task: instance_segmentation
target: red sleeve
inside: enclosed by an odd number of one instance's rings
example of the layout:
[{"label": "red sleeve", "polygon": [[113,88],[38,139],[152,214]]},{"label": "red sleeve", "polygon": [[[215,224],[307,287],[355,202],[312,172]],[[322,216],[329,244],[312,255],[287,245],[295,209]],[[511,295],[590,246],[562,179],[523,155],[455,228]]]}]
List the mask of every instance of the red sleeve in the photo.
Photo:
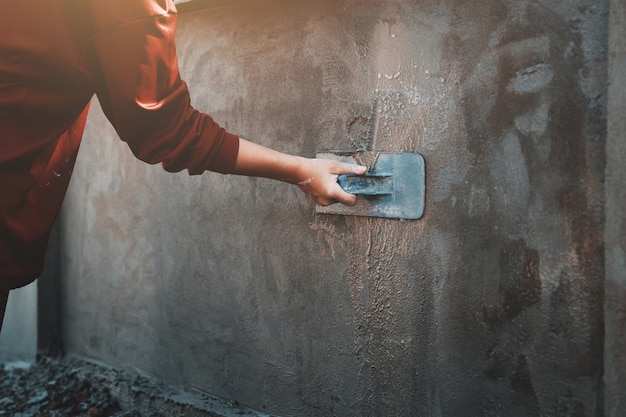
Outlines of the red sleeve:
[{"label": "red sleeve", "polygon": [[167,171],[177,171],[188,169],[190,174],[199,174],[207,170],[228,173],[233,170],[238,150],[239,138],[222,128],[209,116],[191,107],[188,86],[180,79],[174,39],[177,17],[176,10],[172,0],[114,0],[110,1],[94,1],[92,13],[95,30],[88,56],[97,96],[107,116],[122,140],[126,141],[135,155],[140,159],[149,163],[161,162]]}]

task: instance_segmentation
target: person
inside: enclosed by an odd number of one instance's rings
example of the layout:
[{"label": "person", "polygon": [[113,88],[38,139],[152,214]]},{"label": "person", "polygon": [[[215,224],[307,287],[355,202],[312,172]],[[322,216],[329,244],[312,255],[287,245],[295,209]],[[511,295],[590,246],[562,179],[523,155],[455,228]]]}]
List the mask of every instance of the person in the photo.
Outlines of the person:
[{"label": "person", "polygon": [[168,171],[188,170],[190,175],[198,175],[208,170],[228,174],[265,177],[297,185],[318,204],[325,205],[335,202],[351,205],[356,202],[356,196],[344,192],[336,182],[339,174],[363,174],[367,168],[335,161],[290,155],[251,142],[226,131],[209,116],[191,107],[188,87],[179,74],[174,35],[178,13],[172,0],[29,0],[6,3],[0,18],[0,325],[3,318],[9,291],[32,282],[41,273],[48,238],[66,191],[85,125],[90,100],[95,95],[120,138],[127,143],[136,157],[150,164],[159,163]]}]

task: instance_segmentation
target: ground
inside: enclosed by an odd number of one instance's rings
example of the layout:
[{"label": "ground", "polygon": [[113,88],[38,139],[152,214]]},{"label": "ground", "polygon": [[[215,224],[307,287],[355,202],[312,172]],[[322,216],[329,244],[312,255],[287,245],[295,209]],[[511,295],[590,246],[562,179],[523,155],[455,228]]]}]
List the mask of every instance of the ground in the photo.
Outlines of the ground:
[{"label": "ground", "polygon": [[0,371],[0,416],[24,417],[29,416],[43,416],[47,417],[68,416],[93,417],[97,416],[108,417],[127,417],[160,416],[155,413],[145,414],[138,410],[122,410],[118,402],[111,394],[110,390],[103,384],[101,379],[92,375],[88,378],[84,371],[84,366],[47,359],[42,359],[33,364],[23,363],[9,364]]},{"label": "ground", "polygon": [[179,417],[232,417],[236,416],[265,417],[270,416],[239,408],[231,402],[214,397],[206,393],[190,391],[172,387],[143,376],[109,368],[76,358],[65,359],[39,358],[35,363],[16,363],[0,364],[0,417]]}]

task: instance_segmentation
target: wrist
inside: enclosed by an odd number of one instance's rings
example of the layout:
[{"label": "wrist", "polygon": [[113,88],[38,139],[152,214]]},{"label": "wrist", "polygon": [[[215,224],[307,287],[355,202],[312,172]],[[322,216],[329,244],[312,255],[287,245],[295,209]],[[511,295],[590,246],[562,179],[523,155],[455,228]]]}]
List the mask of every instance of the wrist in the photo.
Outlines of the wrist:
[{"label": "wrist", "polygon": [[309,168],[310,163],[310,159],[304,157],[291,155],[293,159],[292,159],[290,168],[287,171],[287,176],[285,179],[285,181],[295,185],[300,185],[305,182],[311,180],[311,171]]}]

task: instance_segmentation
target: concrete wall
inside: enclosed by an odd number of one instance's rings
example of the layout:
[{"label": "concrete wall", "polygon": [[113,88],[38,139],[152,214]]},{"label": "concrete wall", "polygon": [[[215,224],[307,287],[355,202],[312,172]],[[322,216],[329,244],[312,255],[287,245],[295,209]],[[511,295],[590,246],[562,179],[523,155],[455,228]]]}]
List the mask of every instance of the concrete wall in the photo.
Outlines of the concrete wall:
[{"label": "concrete wall", "polygon": [[606,292],[605,311],[605,325],[606,331],[605,350],[606,417],[620,417],[626,409],[626,261],[626,191],[623,186],[626,182],[626,102],[626,46],[624,40],[626,36],[626,3],[622,0],[613,0],[611,4],[609,50],[610,54],[608,104],[608,128],[607,151],[606,188],[606,269],[605,288]]},{"label": "concrete wall", "polygon": [[30,285],[11,291],[3,324],[0,334],[0,365],[5,362],[20,361],[31,361],[35,360],[37,349],[37,283],[31,283]]},{"label": "concrete wall", "polygon": [[208,112],[233,132],[283,151],[312,156],[317,150],[371,148],[379,150],[422,152],[427,162],[427,201],[424,219],[409,221],[319,215],[296,187],[270,181],[207,173],[197,178],[137,162],[94,105],[62,218],[64,343],[71,352],[232,399],[243,405],[284,416],[602,416],[604,261],[603,240],[608,2],[590,0],[440,1],[242,0],[181,16],[178,34],[180,64],[198,109]]}]

